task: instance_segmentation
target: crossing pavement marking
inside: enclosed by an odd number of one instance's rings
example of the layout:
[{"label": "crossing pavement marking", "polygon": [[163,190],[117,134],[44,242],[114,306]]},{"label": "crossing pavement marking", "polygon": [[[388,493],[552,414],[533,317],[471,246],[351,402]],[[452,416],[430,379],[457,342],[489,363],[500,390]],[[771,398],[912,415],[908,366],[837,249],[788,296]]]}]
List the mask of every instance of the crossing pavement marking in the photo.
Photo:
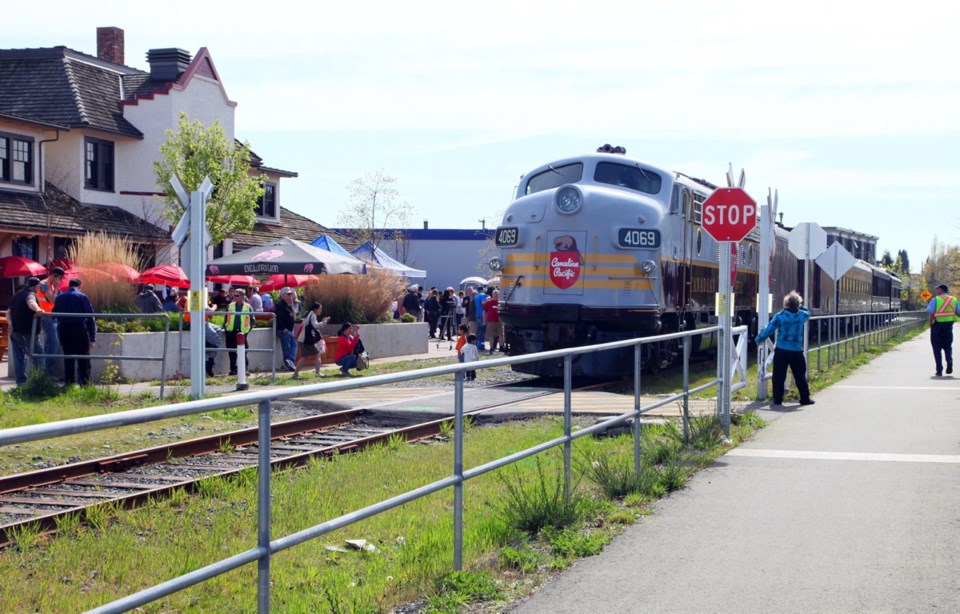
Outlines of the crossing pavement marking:
[{"label": "crossing pavement marking", "polygon": [[960,387],[926,386],[870,386],[848,385],[835,385],[831,388],[852,389],[875,390],[929,390],[952,391],[960,391]]},{"label": "crossing pavement marking", "polygon": [[727,456],[763,458],[775,458],[805,460],[834,460],[899,462],[960,464],[960,455],[939,455],[843,452],[809,451],[775,450],[743,448],[737,448],[728,452]]}]

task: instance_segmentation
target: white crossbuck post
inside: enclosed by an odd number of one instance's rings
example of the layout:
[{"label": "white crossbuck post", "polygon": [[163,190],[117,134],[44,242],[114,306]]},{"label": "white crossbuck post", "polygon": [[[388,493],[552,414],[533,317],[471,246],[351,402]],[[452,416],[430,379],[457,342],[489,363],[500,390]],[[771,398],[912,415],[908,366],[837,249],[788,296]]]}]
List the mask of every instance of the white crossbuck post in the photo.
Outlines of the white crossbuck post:
[{"label": "white crossbuck post", "polygon": [[210,242],[210,235],[206,225],[205,212],[206,202],[214,187],[208,176],[204,179],[198,190],[188,194],[179,179],[175,175],[170,182],[186,211],[173,231],[172,238],[178,247],[186,246],[185,252],[188,262],[186,273],[190,281],[190,295],[189,306],[192,324],[189,337],[190,359],[191,396],[194,400],[205,396],[205,318],[204,273],[207,247]]},{"label": "white crossbuck post", "polygon": [[[763,330],[769,322],[771,306],[770,289],[770,282],[772,263],[776,245],[775,236],[775,222],[778,205],[778,192],[768,189],[767,204],[761,207],[759,261],[759,288],[757,300],[758,331]],[[757,373],[757,400],[767,400],[767,387],[766,383],[768,370],[772,361],[773,351],[773,343],[769,339],[758,344]]]}]

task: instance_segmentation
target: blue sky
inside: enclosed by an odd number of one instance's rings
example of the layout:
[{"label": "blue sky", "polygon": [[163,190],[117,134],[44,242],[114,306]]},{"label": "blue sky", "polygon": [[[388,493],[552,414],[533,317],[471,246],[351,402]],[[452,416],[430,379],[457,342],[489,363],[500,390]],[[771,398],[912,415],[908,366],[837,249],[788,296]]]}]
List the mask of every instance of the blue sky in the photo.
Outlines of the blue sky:
[{"label": "blue sky", "polygon": [[125,29],[127,63],[145,68],[144,52],[154,47],[209,48],[230,96],[238,102],[237,131],[269,165],[300,172],[300,178],[284,182],[282,205],[333,226],[352,179],[380,169],[398,178],[401,197],[411,204],[413,225],[429,220],[431,227],[479,227],[481,218],[494,226],[521,174],[549,160],[590,152],[604,142],[619,144],[650,163],[721,182],[728,162],[746,168],[748,190],[759,201],[770,187],[778,188],[784,221],[849,227],[880,236],[880,249],[908,249],[915,269],[928,252],[934,234],[947,243],[960,244],[960,153],[960,37],[954,36],[960,8],[956,3],[918,1],[909,5],[815,0],[789,7],[769,2],[531,2],[495,0],[474,5],[445,2],[308,3],[304,2],[168,2],[159,7],[109,1],[98,3],[95,16],[81,3],[55,1],[22,5],[5,16],[3,47],[66,46],[95,53],[95,27],[109,25]]}]

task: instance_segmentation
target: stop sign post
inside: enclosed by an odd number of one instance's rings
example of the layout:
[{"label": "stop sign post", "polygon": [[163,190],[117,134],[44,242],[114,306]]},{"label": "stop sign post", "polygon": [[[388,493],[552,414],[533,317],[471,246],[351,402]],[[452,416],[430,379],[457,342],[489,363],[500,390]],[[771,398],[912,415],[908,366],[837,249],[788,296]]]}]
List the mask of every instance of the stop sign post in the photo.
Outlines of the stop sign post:
[{"label": "stop sign post", "polygon": [[721,422],[725,435],[729,436],[731,379],[732,319],[733,302],[732,297],[732,268],[731,257],[736,255],[735,245],[742,240],[755,228],[757,220],[757,203],[740,187],[717,188],[703,203],[701,221],[702,229],[719,242],[719,298],[717,308],[717,314],[721,331],[719,345],[720,389],[718,397],[721,405]]}]

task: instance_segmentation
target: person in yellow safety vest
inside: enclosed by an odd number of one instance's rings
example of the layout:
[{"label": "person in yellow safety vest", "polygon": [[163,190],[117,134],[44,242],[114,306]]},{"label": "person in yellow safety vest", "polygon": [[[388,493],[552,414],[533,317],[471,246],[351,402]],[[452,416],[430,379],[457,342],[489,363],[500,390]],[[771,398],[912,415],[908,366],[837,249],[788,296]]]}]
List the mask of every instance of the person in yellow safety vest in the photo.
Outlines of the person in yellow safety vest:
[{"label": "person in yellow safety vest", "polygon": [[[242,332],[245,336],[244,341],[245,348],[249,348],[249,343],[246,337],[252,329],[251,307],[245,300],[245,291],[237,288],[234,293],[234,300],[227,305],[226,310],[227,314],[224,322],[225,342],[225,347],[231,350],[228,354],[230,368],[229,375],[237,375],[237,334]],[[239,311],[241,315],[236,315]]]},{"label": "person in yellow safety vest", "polygon": [[954,322],[960,319],[960,307],[956,298],[948,294],[948,285],[942,284],[936,287],[934,291],[936,296],[930,300],[927,306],[931,327],[931,342],[935,358],[936,371],[935,375],[938,377],[943,375],[941,350],[946,362],[946,371],[948,375],[953,373],[953,362],[952,349],[953,333],[952,328]]},{"label": "person in yellow safety vest", "polygon": [[[38,304],[43,312],[52,313],[55,299],[60,292],[60,287],[65,274],[64,268],[54,267],[51,271],[49,276],[39,284],[36,295]],[[57,321],[55,317],[44,317],[40,320],[43,335],[42,354],[53,355],[61,354],[61,348],[59,340]],[[59,359],[47,356],[42,362],[48,375],[53,376]]]}]

